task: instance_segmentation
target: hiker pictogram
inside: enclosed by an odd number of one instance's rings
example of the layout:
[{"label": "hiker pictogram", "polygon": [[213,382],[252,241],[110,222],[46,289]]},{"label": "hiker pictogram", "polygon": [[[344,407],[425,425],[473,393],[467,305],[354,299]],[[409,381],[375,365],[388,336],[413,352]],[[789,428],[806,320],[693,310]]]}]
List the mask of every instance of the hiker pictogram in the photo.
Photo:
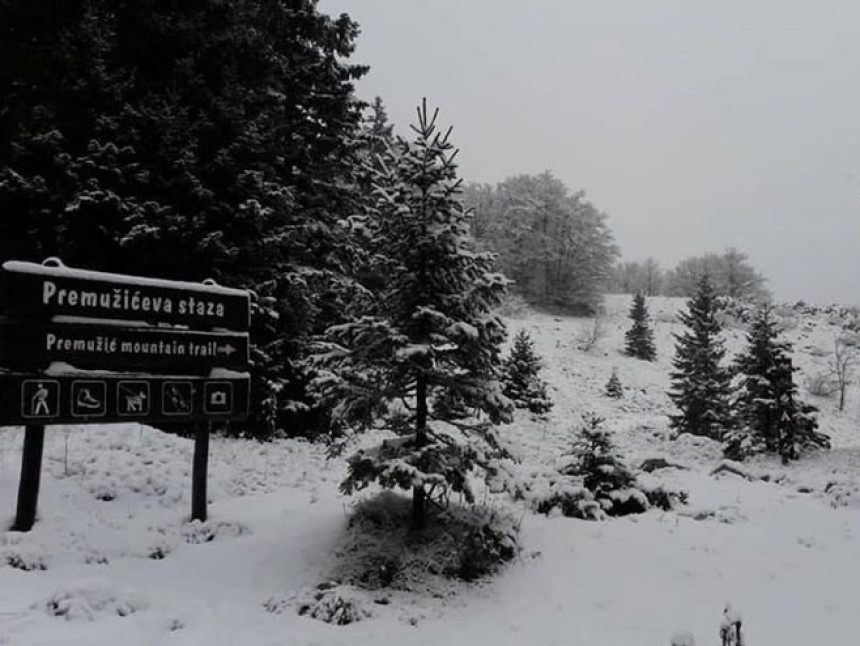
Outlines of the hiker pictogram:
[{"label": "hiker pictogram", "polygon": [[25,380],[22,384],[22,390],[21,415],[26,418],[47,418],[56,417],[59,413],[59,382],[52,380]]}]

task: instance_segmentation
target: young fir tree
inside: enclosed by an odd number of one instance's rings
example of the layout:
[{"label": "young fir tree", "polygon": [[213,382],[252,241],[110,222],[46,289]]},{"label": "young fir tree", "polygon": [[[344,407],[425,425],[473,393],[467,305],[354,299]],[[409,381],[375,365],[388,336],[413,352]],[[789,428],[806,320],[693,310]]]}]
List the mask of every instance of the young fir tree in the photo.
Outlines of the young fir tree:
[{"label": "young fir tree", "polygon": [[582,476],[584,487],[593,494],[594,498],[608,515],[614,516],[645,511],[649,505],[647,498],[636,486],[636,478],[623,463],[618,455],[609,431],[602,428],[603,419],[594,415],[586,415],[585,424],[579,432],[572,451],[572,462],[563,474]]},{"label": "young fir tree", "polygon": [[613,369],[612,373],[605,387],[605,393],[608,397],[617,398],[623,398],[623,388],[619,378],[615,369]]},{"label": "young fir tree", "polygon": [[678,414],[671,416],[671,425],[680,432],[687,432],[720,440],[732,424],[729,405],[730,374],[721,364],[725,351],[720,337],[721,327],[716,318],[716,300],[709,278],[704,274],[699,280],[697,292],[688,302],[688,311],[680,313],[680,319],[688,328],[682,335],[676,335],[676,355],[673,361],[672,386],[669,394],[679,410]]},{"label": "young fir tree", "polygon": [[789,354],[791,350],[790,344],[777,340],[778,334],[769,308],[763,308],[756,314],[747,336],[748,348],[735,362],[739,383],[733,406],[736,416],[736,428],[728,432],[724,439],[726,456],[737,461],[757,452],[779,453],[784,461],[797,458],[802,450],[808,447],[829,447],[829,437],[817,431],[816,409],[797,400],[797,388],[793,379],[793,368]]},{"label": "young fir tree", "polygon": [[[441,133],[435,125],[438,111],[428,115],[425,101],[419,109],[413,142],[399,136],[383,157],[375,175],[376,208],[359,223],[367,230],[372,270],[388,277],[384,285],[359,304],[352,321],[330,328],[317,359],[326,372],[316,381],[324,401],[330,403],[337,419],[354,427],[382,426],[397,433],[399,437],[353,455],[348,462],[348,474],[341,487],[347,494],[376,482],[386,488],[412,489],[412,525],[418,529],[425,524],[427,497],[453,490],[474,501],[467,474],[501,451],[490,426],[509,419],[512,407],[499,386],[500,346],[506,335],[504,324],[493,312],[506,291],[507,279],[493,271],[493,255],[475,252],[469,234],[469,213],[463,208],[449,130]],[[434,420],[447,421],[448,425],[433,425]],[[446,404],[434,408],[435,400]]]},{"label": "young fir tree", "polygon": [[502,375],[503,393],[513,402],[515,407],[526,409],[538,415],[542,415],[551,410],[553,404],[548,395],[546,383],[540,379],[539,374],[542,366],[541,361],[535,351],[533,342],[526,330],[520,330],[515,336],[510,354],[505,361]]},{"label": "young fir tree", "polygon": [[653,336],[653,332],[648,323],[649,318],[645,296],[640,292],[636,292],[629,315],[633,322],[631,328],[625,333],[626,344],[625,353],[630,356],[653,362],[656,358],[656,351]]}]

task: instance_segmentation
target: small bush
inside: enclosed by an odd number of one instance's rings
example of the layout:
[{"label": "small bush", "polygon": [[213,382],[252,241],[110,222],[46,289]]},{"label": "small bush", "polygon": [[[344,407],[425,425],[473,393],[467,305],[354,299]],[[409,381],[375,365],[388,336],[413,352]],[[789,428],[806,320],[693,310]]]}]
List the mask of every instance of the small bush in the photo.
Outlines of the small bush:
[{"label": "small bush", "polygon": [[519,551],[516,536],[510,532],[488,523],[481,526],[473,527],[466,535],[459,556],[458,568],[450,572],[461,580],[471,582],[494,573],[501,564],[511,561]]},{"label": "small bush", "polygon": [[332,582],[327,582],[320,585],[297,604],[297,611],[300,616],[307,616],[328,623],[336,625],[346,625],[361,621],[372,616],[371,612],[366,608],[363,596],[353,587]]},{"label": "small bush", "polygon": [[203,522],[197,520],[193,520],[182,527],[181,532],[185,543],[190,544],[199,544],[239,537],[248,534],[250,531],[247,526],[237,522],[231,521],[214,521],[210,520]]},{"label": "small bush", "polygon": [[577,348],[583,352],[589,352],[597,348],[600,342],[606,335],[604,319],[601,312],[594,316],[578,334],[575,340]]},{"label": "small bush", "polygon": [[671,510],[676,503],[686,502],[686,494],[668,491],[659,486],[649,487],[639,482],[637,478],[624,464],[616,453],[610,434],[601,428],[602,419],[593,415],[585,415],[585,425],[578,432],[567,460],[558,468],[558,476],[546,491],[535,498],[537,512],[548,513],[558,508],[563,515],[583,519],[600,520],[608,516],[620,516],[645,512],[653,506]]},{"label": "small bush", "polygon": [[548,495],[535,500],[535,510],[539,513],[550,515],[555,509],[566,517],[570,517],[585,520],[601,520],[605,518],[605,513],[601,506],[594,498],[593,494],[586,489],[573,486],[560,486],[551,491]]},{"label": "small bush", "polygon": [[684,468],[679,465],[669,462],[664,458],[659,457],[655,458],[647,458],[641,462],[639,469],[647,473],[651,473],[654,471],[669,468]]},{"label": "small bush", "polygon": [[50,616],[61,617],[68,621],[77,620],[94,621],[99,615],[113,615],[124,617],[135,613],[148,607],[148,603],[137,594],[127,590],[116,589],[104,582],[97,580],[90,580],[77,583],[66,589],[56,592],[45,601],[43,606]]},{"label": "small bush", "polygon": [[9,567],[23,571],[44,571],[48,569],[47,564],[44,557],[40,554],[15,550],[8,550],[3,553],[1,558]]},{"label": "small bush", "polygon": [[674,509],[680,504],[687,504],[690,495],[684,491],[678,491],[668,490],[661,486],[653,488],[642,488],[649,502],[650,506],[658,508],[664,511],[668,511]]},{"label": "small bush", "polygon": [[832,397],[839,389],[838,380],[829,372],[820,372],[807,377],[805,385],[808,393],[814,396],[826,398]]},{"label": "small bush", "polygon": [[390,492],[385,492],[357,505],[348,525],[347,534],[338,554],[340,561],[335,578],[364,589],[390,588],[409,591],[432,590],[439,587],[443,580],[473,581],[496,572],[503,564],[512,560],[519,552],[518,534],[519,524],[507,511],[478,506],[464,507],[453,505],[431,518],[425,529],[409,530],[410,499]]}]

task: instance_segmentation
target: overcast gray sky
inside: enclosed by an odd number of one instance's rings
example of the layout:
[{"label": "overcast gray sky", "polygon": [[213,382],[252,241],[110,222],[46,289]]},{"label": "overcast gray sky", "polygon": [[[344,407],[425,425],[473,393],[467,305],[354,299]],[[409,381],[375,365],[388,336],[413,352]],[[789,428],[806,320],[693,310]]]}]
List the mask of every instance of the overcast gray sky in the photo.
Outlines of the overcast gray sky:
[{"label": "overcast gray sky", "polygon": [[687,256],[737,246],[766,277],[777,298],[860,305],[860,3],[855,0],[726,0],[706,3],[687,0],[616,0],[607,2],[554,0],[321,0],[319,9],[330,14],[348,13],[362,25],[354,61],[369,64],[372,70],[357,86],[360,97],[381,96],[402,134],[422,97],[440,108],[440,123],[454,126],[453,142],[460,148],[460,171],[465,180],[496,183],[512,175],[550,170],[572,189],[584,189],[592,202],[607,214],[625,261],[654,257],[666,268]]}]

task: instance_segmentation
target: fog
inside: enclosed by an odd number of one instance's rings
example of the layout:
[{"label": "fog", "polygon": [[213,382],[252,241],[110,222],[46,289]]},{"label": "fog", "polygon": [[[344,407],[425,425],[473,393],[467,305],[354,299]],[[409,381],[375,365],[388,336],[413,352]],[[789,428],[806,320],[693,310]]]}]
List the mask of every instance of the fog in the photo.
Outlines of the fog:
[{"label": "fog", "polygon": [[624,260],[656,259],[667,269],[686,256],[736,247],[746,252],[777,298],[860,305],[860,87],[855,66],[860,57],[860,4],[844,1],[813,3],[803,0],[731,1],[706,5],[677,1],[591,3],[557,0],[526,3],[507,0],[360,0],[323,0],[319,7],[330,14],[349,13],[363,28],[353,60],[372,67],[356,88],[362,98],[382,97],[399,132],[405,132],[422,97],[440,108],[440,123],[454,126],[453,140],[460,148],[461,175],[467,180],[494,183],[512,175],[550,170],[573,189],[584,189],[595,205],[607,212]]}]

